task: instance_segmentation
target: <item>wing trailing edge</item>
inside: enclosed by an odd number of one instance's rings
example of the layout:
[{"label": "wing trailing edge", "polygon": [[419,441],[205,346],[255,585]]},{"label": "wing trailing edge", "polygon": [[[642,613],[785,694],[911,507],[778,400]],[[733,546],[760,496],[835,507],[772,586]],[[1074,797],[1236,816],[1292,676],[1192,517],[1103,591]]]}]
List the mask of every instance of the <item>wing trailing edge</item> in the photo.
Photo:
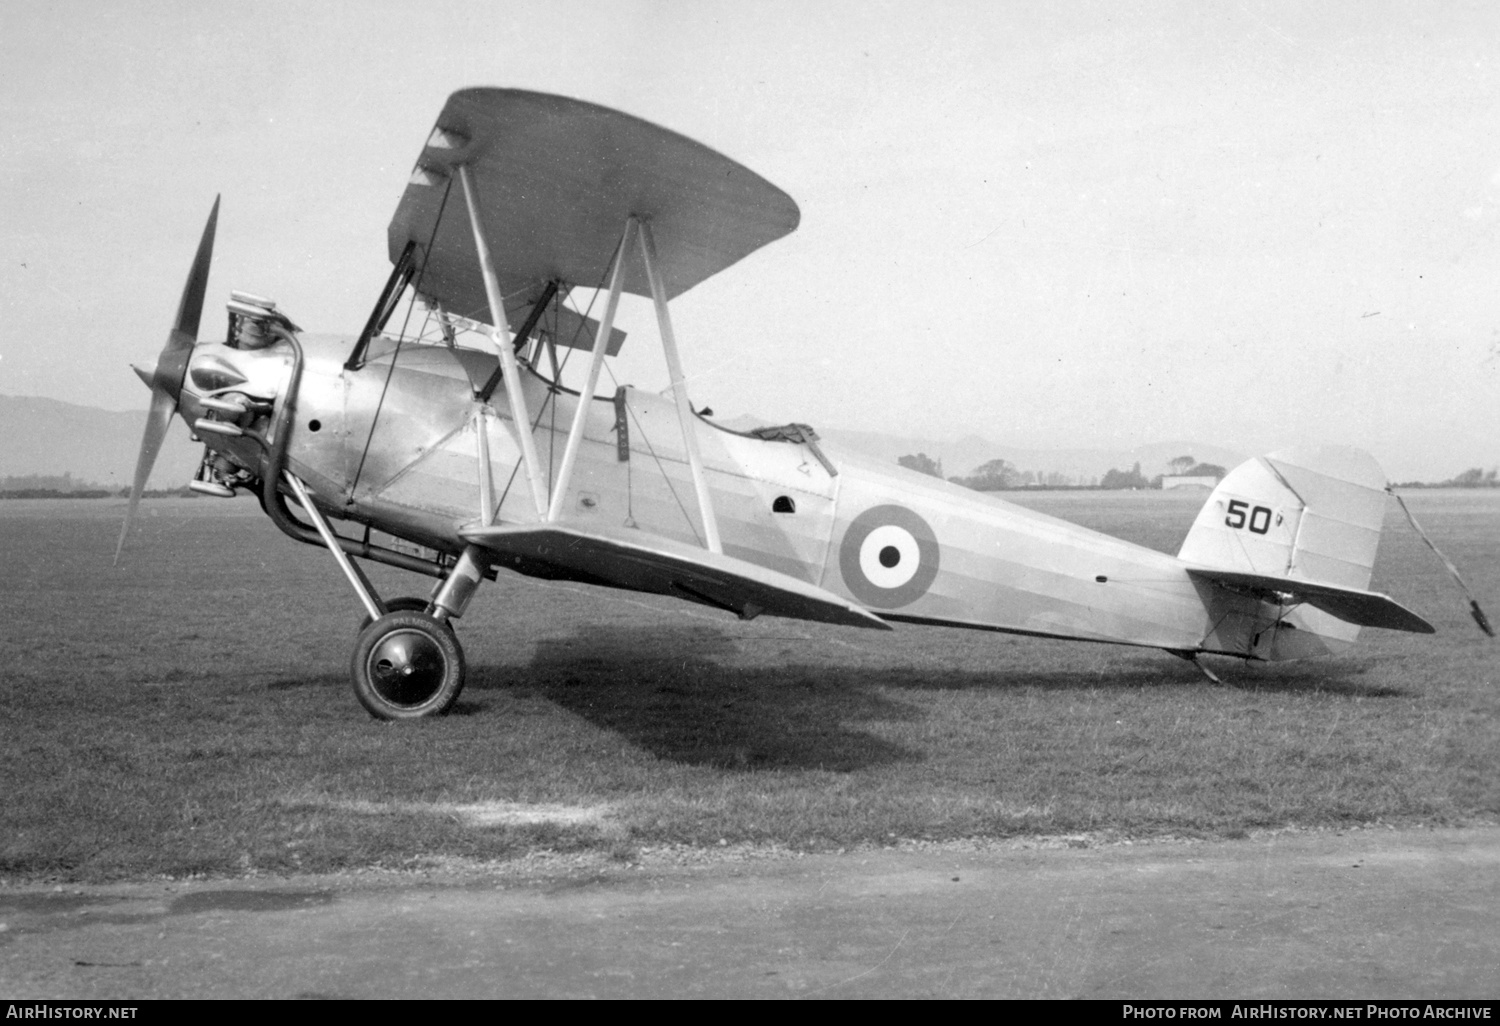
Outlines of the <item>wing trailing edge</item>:
[{"label": "wing trailing edge", "polygon": [[746,620],[764,614],[804,620],[884,630],[892,628],[871,612],[815,585],[739,559],[636,530],[557,523],[470,527],[459,532],[463,537],[497,555],[497,563],[531,575],[579,581],[687,599],[730,611]]},{"label": "wing trailing edge", "polygon": [[1284,603],[1288,601],[1305,603],[1348,623],[1364,626],[1426,634],[1435,633],[1435,628],[1427,621],[1387,595],[1288,577],[1200,567],[1188,567],[1187,572],[1192,577],[1238,590],[1249,591],[1268,601]]}]

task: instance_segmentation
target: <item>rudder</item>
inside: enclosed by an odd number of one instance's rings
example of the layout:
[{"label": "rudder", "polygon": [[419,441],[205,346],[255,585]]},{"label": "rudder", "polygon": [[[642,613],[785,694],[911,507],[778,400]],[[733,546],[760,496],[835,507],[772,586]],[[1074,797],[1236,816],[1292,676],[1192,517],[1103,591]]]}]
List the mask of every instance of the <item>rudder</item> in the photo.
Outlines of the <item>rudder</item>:
[{"label": "rudder", "polygon": [[1353,447],[1298,447],[1253,459],[1232,470],[1218,485],[1196,519],[1177,556],[1190,565],[1274,577],[1296,578],[1350,589],[1366,589],[1370,580],[1385,515],[1385,477],[1371,455]]}]

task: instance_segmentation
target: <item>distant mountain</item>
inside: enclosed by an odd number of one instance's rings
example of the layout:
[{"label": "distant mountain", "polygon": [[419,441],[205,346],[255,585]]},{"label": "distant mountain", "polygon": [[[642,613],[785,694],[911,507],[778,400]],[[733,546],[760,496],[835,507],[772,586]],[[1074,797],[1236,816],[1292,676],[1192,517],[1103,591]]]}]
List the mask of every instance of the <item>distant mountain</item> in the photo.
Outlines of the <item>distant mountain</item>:
[{"label": "distant mountain", "polygon": [[979,465],[995,459],[1005,459],[1022,471],[1049,472],[1080,479],[1101,478],[1111,469],[1129,470],[1139,461],[1142,474],[1148,479],[1168,472],[1167,462],[1182,455],[1230,469],[1246,459],[1248,454],[1196,441],[1168,441],[1130,449],[1035,449],[1004,445],[971,434],[953,442],[882,433],[836,429],[820,430],[819,435],[836,445],[894,463],[898,457],[920,452],[941,461],[946,477],[967,476]]},{"label": "distant mountain", "polygon": [[[130,486],[146,419],[146,411],[108,411],[45,398],[0,395],[0,477],[70,474],[74,481],[114,488]],[[180,419],[175,419],[153,469],[152,487],[176,487],[186,483],[197,469],[203,446],[190,442],[188,430]]]}]

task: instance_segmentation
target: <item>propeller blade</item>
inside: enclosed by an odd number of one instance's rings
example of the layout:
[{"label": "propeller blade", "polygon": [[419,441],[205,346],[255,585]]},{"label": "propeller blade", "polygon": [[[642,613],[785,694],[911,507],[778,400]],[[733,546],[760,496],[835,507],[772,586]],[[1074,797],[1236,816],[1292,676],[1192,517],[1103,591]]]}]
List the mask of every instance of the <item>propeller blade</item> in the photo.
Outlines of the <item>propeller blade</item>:
[{"label": "propeller blade", "polygon": [[211,261],[221,196],[216,196],[192,266],[187,279],[173,328],[173,332],[182,332],[195,341],[197,337]]},{"label": "propeller blade", "polygon": [[149,374],[136,367],[136,374],[152,388],[152,399],[140,449],[126,517],[121,530],[114,559],[117,565],[140,499],[150,475],[178,402],[189,359],[197,338],[209,274],[221,196],[216,196],[186,281],[175,319],[153,371]]},{"label": "propeller blade", "polygon": [[163,389],[154,388],[151,405],[142,440],[126,517],[120,533],[113,565],[117,565],[140,500],[176,408],[176,400]]}]

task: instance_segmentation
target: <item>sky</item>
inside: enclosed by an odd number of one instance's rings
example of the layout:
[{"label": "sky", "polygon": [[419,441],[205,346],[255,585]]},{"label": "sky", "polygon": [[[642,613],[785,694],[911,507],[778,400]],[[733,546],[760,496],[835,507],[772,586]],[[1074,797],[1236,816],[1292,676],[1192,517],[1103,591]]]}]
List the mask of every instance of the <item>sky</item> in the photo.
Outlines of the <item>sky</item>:
[{"label": "sky", "polygon": [[[7,1],[0,22],[0,391],[115,409],[145,409],[149,396],[128,365],[154,363],[214,195],[224,194],[203,337],[222,337],[222,303],[233,288],[273,297],[307,331],[358,333],[389,271],[384,234],[415,160],[449,92],[480,84],[555,92],[626,111],[698,140],[745,164],[793,195],[803,212],[799,229],[680,297],[672,311],[694,402],[726,415],[952,440],[971,434],[1026,448],[1128,447],[1181,438],[1257,453],[1305,441],[1360,445],[1374,453],[1392,479],[1439,479],[1500,460],[1500,5],[1421,2],[765,2],[755,0],[241,3]],[[632,335],[614,373],[644,388],[667,384],[648,303],[627,297],[621,323]]]}]

